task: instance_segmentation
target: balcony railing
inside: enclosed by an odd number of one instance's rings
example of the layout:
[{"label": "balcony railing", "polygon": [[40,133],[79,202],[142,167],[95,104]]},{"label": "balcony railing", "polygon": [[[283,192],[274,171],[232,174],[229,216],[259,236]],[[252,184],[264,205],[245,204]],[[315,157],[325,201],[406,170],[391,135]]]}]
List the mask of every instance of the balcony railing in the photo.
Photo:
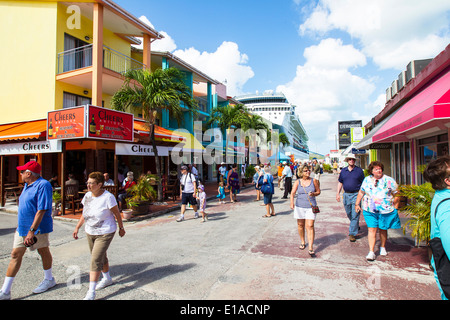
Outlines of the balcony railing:
[{"label": "balcony railing", "polygon": [[[69,50],[59,53],[57,59],[58,74],[83,68],[92,66],[92,57],[93,44],[88,45]],[[106,46],[103,46],[103,67],[122,74],[130,70],[143,69],[146,65],[121,53]]]}]

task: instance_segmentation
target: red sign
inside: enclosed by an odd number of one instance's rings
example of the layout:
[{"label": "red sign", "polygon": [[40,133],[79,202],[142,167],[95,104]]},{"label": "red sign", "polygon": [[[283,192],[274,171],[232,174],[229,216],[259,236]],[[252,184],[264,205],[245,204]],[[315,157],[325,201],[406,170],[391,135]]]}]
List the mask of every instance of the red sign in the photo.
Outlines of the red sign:
[{"label": "red sign", "polygon": [[85,138],[85,106],[80,106],[82,107],[77,107],[48,112],[47,125],[47,140],[66,139],[70,139]]},{"label": "red sign", "polygon": [[116,140],[133,142],[134,118],[133,114],[111,110],[112,109],[103,108],[89,105],[88,107],[86,123],[86,137],[89,138],[111,140]]}]

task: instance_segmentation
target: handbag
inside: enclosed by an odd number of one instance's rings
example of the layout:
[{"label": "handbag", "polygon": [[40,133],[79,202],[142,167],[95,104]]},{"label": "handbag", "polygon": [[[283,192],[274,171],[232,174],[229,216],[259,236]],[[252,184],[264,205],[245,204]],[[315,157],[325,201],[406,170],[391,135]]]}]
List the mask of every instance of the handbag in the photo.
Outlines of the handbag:
[{"label": "handbag", "polygon": [[319,207],[316,205],[317,206],[313,206],[310,200],[308,193],[306,193],[306,191],[304,187],[302,186],[304,190],[306,195],[307,195],[308,199],[309,202],[312,208],[312,212],[315,214],[319,213],[320,211]]},{"label": "handbag", "polygon": [[[434,260],[436,273],[442,290],[446,298],[450,299],[450,262],[448,257],[443,247],[441,239],[437,237],[431,239],[428,244],[432,251]],[[450,200],[450,198],[441,201],[437,206],[434,214],[436,219],[437,209],[441,203],[447,200]]]},{"label": "handbag", "polygon": [[[267,183],[262,183],[260,190],[263,194],[272,194],[273,192],[273,184],[269,181],[265,182]],[[262,175],[261,177],[263,177]],[[259,184],[259,181],[258,182]]]}]

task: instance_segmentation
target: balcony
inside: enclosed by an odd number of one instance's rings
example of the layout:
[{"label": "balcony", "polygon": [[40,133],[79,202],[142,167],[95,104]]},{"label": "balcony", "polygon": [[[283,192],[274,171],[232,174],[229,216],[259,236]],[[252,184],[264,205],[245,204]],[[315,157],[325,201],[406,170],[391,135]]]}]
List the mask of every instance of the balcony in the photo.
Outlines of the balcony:
[{"label": "balcony", "polygon": [[[56,80],[84,88],[92,88],[92,56],[93,44],[88,45],[65,51],[58,54],[57,59],[57,71]],[[144,64],[106,46],[103,46],[103,92],[112,95],[121,88],[124,79],[123,74],[128,71],[146,68]]]},{"label": "balcony", "polygon": [[[92,66],[92,56],[93,44],[88,45],[65,51],[58,54],[58,59],[57,63],[58,69],[57,75],[58,74]],[[112,71],[122,74],[130,70],[140,69],[144,68],[144,64],[106,46],[103,46],[103,67]]]}]

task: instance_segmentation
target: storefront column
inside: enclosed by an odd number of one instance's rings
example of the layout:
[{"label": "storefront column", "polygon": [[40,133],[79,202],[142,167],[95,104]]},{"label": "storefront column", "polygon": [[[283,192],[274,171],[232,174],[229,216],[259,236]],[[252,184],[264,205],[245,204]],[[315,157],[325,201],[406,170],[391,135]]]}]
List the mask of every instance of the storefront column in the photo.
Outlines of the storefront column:
[{"label": "storefront column", "polygon": [[5,200],[4,185],[5,181],[4,176],[4,155],[0,156],[0,188],[1,206],[3,207],[5,206],[6,198]]},{"label": "storefront column", "polygon": [[93,44],[92,63],[93,67],[92,80],[92,104],[95,106],[102,106],[102,94],[103,90],[102,86],[103,66],[103,6],[98,3],[94,3],[93,14]]},{"label": "storefront column", "polygon": [[66,155],[66,143],[63,139],[62,144],[61,163],[61,215],[65,215],[65,207],[66,203],[65,194],[66,171],[65,165]]}]

